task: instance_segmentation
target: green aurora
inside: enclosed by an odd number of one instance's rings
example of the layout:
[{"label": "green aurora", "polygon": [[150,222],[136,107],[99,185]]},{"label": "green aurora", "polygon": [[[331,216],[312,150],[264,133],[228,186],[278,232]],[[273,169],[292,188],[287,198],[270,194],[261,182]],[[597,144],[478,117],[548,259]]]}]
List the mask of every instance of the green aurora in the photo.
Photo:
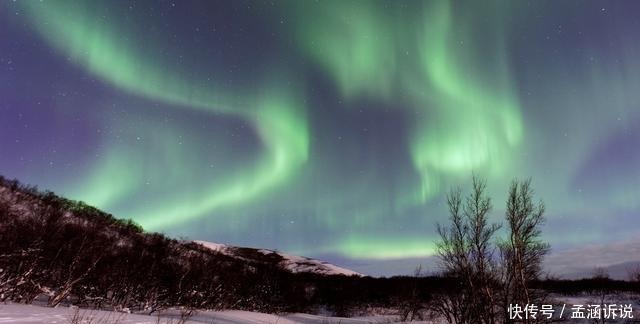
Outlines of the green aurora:
[{"label": "green aurora", "polygon": [[[27,1],[2,5],[0,15],[19,12],[9,20],[16,31],[33,34],[40,53],[118,95],[108,98],[82,99],[86,106],[58,104],[50,109],[56,113],[85,116],[102,130],[88,138],[90,150],[69,153],[77,161],[73,168],[50,178],[32,170],[45,167],[7,167],[14,175],[140,223],[145,229],[198,239],[281,249],[307,255],[329,255],[356,260],[424,257],[433,254],[434,225],[446,218],[443,196],[452,186],[467,185],[472,172],[487,178],[494,198],[495,217],[499,217],[508,182],[515,177],[533,177],[539,196],[547,202],[552,227],[579,216],[592,231],[562,233],[561,226],[548,231],[558,245],[601,239],[607,230],[600,215],[615,212],[625,221],[639,211],[637,153],[622,153],[619,161],[607,146],[635,138],[640,69],[636,35],[606,37],[623,28],[607,20],[595,20],[599,33],[587,20],[605,12],[590,5],[580,9],[585,19],[558,27],[572,8],[547,2],[533,6],[503,2],[391,1],[325,1],[246,2],[210,4],[191,2],[161,5],[152,15],[144,2],[133,8],[123,2]],[[167,23],[172,18],[187,22],[193,13],[193,22]],[[577,33],[573,44],[563,37]],[[211,25],[196,28],[200,21]]]}]

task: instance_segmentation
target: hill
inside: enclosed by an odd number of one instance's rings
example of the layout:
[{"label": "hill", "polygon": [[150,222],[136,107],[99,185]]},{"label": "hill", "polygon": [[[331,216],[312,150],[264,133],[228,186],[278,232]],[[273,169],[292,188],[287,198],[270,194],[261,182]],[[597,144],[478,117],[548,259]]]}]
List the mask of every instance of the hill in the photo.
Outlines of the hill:
[{"label": "hill", "polygon": [[323,275],[335,275],[358,276],[363,276],[360,273],[334,265],[330,263],[306,257],[287,254],[272,250],[266,249],[261,249],[231,246],[222,244],[203,241],[194,241],[199,244],[220,253],[243,260],[253,262],[260,262],[277,264],[282,269],[295,273],[311,273]]},{"label": "hill", "polygon": [[[147,233],[133,221],[120,219],[81,202],[69,200],[48,192],[0,177],[0,282],[0,301],[10,300],[29,303],[38,297],[45,298],[51,307],[65,302],[88,306],[154,311],[168,307],[178,306],[217,309],[246,309],[271,312],[299,308],[301,303],[309,302],[315,297],[305,291],[309,279],[298,276],[284,267],[288,265],[284,257],[273,253],[265,254],[265,258],[242,258],[208,248],[198,243],[179,241],[157,233]],[[331,267],[318,262],[318,266]],[[247,249],[235,249],[247,253]],[[319,274],[327,271],[312,271]]]}]

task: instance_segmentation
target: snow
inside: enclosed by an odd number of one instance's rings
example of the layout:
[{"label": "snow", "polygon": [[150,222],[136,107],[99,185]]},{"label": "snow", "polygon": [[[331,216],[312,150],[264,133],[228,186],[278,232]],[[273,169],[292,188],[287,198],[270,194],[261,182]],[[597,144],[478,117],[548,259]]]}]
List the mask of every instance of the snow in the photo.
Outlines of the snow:
[{"label": "snow", "polygon": [[262,249],[261,252],[266,254],[275,253],[283,257],[284,259],[282,266],[290,271],[295,273],[302,272],[312,272],[330,275],[362,276],[362,274],[356,272],[348,269],[342,268],[327,262],[317,260],[310,258],[304,257],[281,253],[275,251]]},{"label": "snow", "polygon": [[[69,324],[75,313],[84,319],[78,323],[109,324],[115,323],[122,324],[163,324],[176,323],[180,317],[179,312],[174,310],[158,315],[131,314],[85,309],[79,309],[75,307],[60,307],[54,308],[31,305],[10,304],[0,304],[0,323],[41,324]],[[286,324],[329,324],[333,323],[350,324],[373,323],[392,323],[395,318],[387,316],[375,316],[350,318],[328,317],[306,314],[289,314],[281,316],[277,315],[235,310],[228,311],[204,311],[198,312],[188,320],[187,324],[205,323],[228,324],[240,324],[244,323],[267,324],[271,323]]]},{"label": "snow", "polygon": [[[8,304],[0,304],[0,324],[8,323],[23,324],[73,324],[72,317],[76,316],[83,319],[75,323],[108,324],[177,324],[181,313],[177,310],[169,310],[158,315],[133,314],[85,309],[79,309],[75,307],[58,307],[54,308],[32,305],[6,303]],[[224,324],[240,324],[244,323],[265,324],[332,324],[397,323],[397,316],[389,315],[374,315],[350,318],[334,317],[298,313],[278,315],[236,310],[229,310],[225,311],[197,311],[185,324],[209,323]],[[633,304],[633,319],[640,318],[640,306],[637,295],[609,296],[609,302]],[[568,308],[572,305],[579,304],[585,305],[597,300],[597,296],[584,295],[580,296],[556,296],[556,302],[566,303]],[[566,323],[584,323],[579,320],[571,320],[568,315],[562,318],[567,319]],[[443,321],[425,321],[423,322],[410,322],[428,324],[443,323]]]},{"label": "snow", "polygon": [[[330,263],[306,257],[299,256],[282,253],[276,251],[265,249],[257,249],[256,251],[265,255],[274,254],[281,256],[284,260],[279,264],[284,268],[294,273],[307,272],[329,275],[364,276],[357,272],[334,265]],[[199,244],[215,251],[232,256],[237,257],[234,253],[235,247],[222,244],[203,241],[193,241]]]},{"label": "snow", "polygon": [[205,247],[218,252],[222,253],[226,253],[227,245],[216,243],[204,241],[193,241]]}]

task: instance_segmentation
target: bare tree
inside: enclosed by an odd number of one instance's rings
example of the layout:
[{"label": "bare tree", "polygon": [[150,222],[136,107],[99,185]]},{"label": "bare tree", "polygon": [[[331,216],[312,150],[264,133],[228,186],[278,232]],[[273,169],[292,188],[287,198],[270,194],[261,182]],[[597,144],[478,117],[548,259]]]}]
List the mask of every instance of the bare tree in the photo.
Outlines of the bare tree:
[{"label": "bare tree", "polygon": [[628,270],[628,275],[629,281],[633,282],[640,283],[640,264],[637,264],[636,266],[629,269]]},{"label": "bare tree", "polygon": [[445,276],[455,279],[458,284],[454,291],[440,297],[436,302],[435,311],[446,318],[451,323],[495,323],[497,313],[495,287],[497,280],[493,255],[494,251],[491,241],[494,235],[501,227],[497,224],[489,224],[488,214],[492,207],[491,200],[485,194],[486,182],[474,176],[472,186],[472,191],[467,198],[463,201],[461,189],[452,190],[447,197],[450,225],[446,227],[438,224],[438,232],[441,240],[437,244],[437,250]]},{"label": "bare tree", "polygon": [[[610,288],[607,282],[610,280],[610,275],[607,269],[603,267],[595,267],[592,272],[592,276],[591,279],[596,283],[591,293],[593,296],[588,302],[595,305],[605,305],[611,303],[615,303],[615,299],[619,300],[621,296],[613,296],[614,291]],[[608,322],[604,314],[604,310],[601,306],[598,310],[599,310],[599,316],[592,318],[591,322],[595,324],[603,324]]]},{"label": "bare tree", "polygon": [[[486,182],[474,176],[471,193],[463,200],[461,189],[454,189],[447,196],[450,226],[437,225],[440,240],[437,244],[437,252],[440,258],[444,276],[452,280],[457,286],[436,298],[432,309],[451,323],[511,323],[508,313],[509,305],[518,304],[522,307],[543,300],[544,296],[531,289],[530,282],[540,277],[542,260],[550,247],[540,239],[540,228],[543,223],[544,206],[542,202],[534,203],[530,180],[513,182],[508,193],[506,208],[506,237],[494,244],[494,236],[501,226],[489,223],[488,216],[492,208],[491,200],[486,196]],[[499,256],[493,256],[497,246]]]},{"label": "bare tree", "polygon": [[413,281],[408,288],[410,291],[407,293],[406,298],[400,305],[399,310],[400,316],[400,320],[404,322],[407,321],[425,320],[426,316],[424,300],[421,297],[419,291],[419,280],[423,275],[422,269],[422,265],[418,265],[414,271]]},{"label": "bare tree", "polygon": [[595,267],[592,272],[592,277],[593,279],[604,280],[611,278],[607,269],[603,267]]},{"label": "bare tree", "polygon": [[[503,266],[501,279],[503,288],[503,307],[506,311],[510,304],[527,305],[538,299],[539,296],[534,296],[529,284],[533,280],[539,279],[541,271],[542,259],[549,249],[549,245],[540,240],[541,232],[540,228],[544,221],[545,206],[541,201],[536,204],[533,200],[533,191],[531,187],[531,179],[523,181],[513,181],[509,190],[506,207],[506,215],[508,238],[499,244]],[[509,318],[505,314],[505,319]]]}]

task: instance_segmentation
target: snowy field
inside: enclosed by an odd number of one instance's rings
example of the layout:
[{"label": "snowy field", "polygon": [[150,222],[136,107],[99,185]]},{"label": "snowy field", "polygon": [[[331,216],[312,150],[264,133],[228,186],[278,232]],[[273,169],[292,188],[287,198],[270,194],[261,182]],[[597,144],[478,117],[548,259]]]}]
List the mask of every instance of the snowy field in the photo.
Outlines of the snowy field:
[{"label": "snowy field", "polygon": [[[77,309],[73,307],[62,307],[52,308],[32,305],[10,304],[0,304],[0,323],[41,324],[73,324],[77,323],[96,324],[178,324],[181,315],[177,312],[151,316],[145,315],[118,313],[114,312]],[[327,317],[305,314],[291,314],[279,316],[270,314],[242,311],[223,311],[215,312],[203,311],[195,314],[185,323],[230,324],[244,323],[267,324],[291,324],[295,323],[312,324],[334,324],[392,323],[396,322],[396,318],[391,316],[382,316],[347,318],[333,317]],[[80,320],[74,322],[74,316]]]},{"label": "snowy field", "polygon": [[[295,323],[308,324],[334,324],[399,323],[397,316],[383,315],[347,318],[323,316],[297,313],[293,314],[277,315],[243,311],[200,311],[196,313],[185,322],[180,322],[180,311],[169,311],[155,315],[129,314],[116,312],[81,309],[74,307],[60,307],[54,308],[32,305],[16,304],[9,303],[0,305],[0,324],[8,323],[23,324],[165,324],[193,324],[197,323],[218,324],[235,324],[244,323],[267,324],[291,324]],[[569,318],[570,310],[573,305],[606,304],[631,304],[633,309],[632,318],[611,320],[605,322],[610,323],[640,323],[640,296],[634,295],[619,295],[614,297],[610,296],[603,300],[595,296],[553,296],[556,303],[566,303],[567,314],[563,318],[563,323],[594,323],[592,319],[579,320]],[[412,322],[413,323],[445,323],[442,321]]]}]

